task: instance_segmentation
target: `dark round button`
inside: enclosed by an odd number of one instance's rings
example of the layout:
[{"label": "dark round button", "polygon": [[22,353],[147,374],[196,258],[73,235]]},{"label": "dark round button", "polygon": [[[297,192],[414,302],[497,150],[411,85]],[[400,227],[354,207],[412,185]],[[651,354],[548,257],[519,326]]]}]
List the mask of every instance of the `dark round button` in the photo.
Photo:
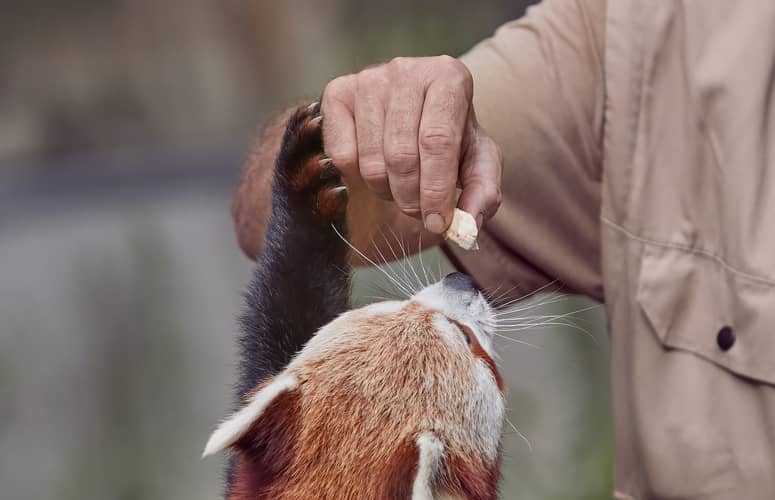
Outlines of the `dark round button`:
[{"label": "dark round button", "polygon": [[717,343],[720,349],[727,352],[730,348],[735,344],[736,338],[732,327],[728,326],[723,326],[719,331],[717,335]]}]

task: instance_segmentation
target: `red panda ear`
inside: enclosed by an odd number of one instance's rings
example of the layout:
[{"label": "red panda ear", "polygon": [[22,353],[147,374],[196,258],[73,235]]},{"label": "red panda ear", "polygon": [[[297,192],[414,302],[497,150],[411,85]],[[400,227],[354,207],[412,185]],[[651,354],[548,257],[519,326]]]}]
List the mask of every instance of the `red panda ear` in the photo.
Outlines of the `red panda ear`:
[{"label": "red panda ear", "polygon": [[437,481],[441,468],[441,463],[444,453],[444,447],[440,440],[431,432],[424,432],[417,437],[415,441],[417,448],[417,467],[412,489],[412,500],[432,500],[434,497],[434,485]]},{"label": "red panda ear", "polygon": [[[279,408],[286,398],[293,395],[291,399],[296,400],[297,396],[298,381],[293,374],[281,374],[264,385],[251,396],[246,405],[222,422],[210,437],[205,447],[202,457],[206,457],[231,447],[251,447],[250,438],[257,431],[256,427],[261,427],[259,420],[281,420],[274,424],[270,422],[264,422],[274,428],[276,423],[282,425],[282,415],[278,415]],[[280,418],[261,418],[270,417],[269,413]],[[296,401],[286,401],[291,405]],[[271,429],[266,430],[271,434]]]}]

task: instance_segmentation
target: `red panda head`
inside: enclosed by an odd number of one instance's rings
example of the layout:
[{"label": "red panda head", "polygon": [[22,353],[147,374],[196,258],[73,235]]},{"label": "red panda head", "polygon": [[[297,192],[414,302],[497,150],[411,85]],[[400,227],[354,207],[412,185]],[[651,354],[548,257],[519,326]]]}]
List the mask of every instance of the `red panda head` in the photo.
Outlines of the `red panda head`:
[{"label": "red panda head", "polygon": [[229,497],[235,499],[453,498],[495,499],[497,492],[499,443],[504,412],[502,381],[494,363],[491,338],[496,316],[469,277],[455,272],[405,301],[381,302],[345,313],[318,331],[283,372],[259,385],[246,399],[244,407],[221,424],[207,443],[205,456],[230,447],[237,455]]}]

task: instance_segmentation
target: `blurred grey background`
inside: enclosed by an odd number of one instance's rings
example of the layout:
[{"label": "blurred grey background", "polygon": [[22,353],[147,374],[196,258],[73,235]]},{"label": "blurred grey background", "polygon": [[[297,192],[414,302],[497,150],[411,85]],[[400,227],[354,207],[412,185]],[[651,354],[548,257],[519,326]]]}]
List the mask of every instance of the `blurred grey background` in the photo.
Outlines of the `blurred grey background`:
[{"label": "blurred grey background", "polygon": [[[0,495],[5,500],[218,498],[222,488],[221,461],[198,459],[206,438],[230,405],[235,363],[236,316],[252,265],[237,250],[230,217],[230,201],[245,156],[263,121],[297,98],[317,95],[330,78],[397,55],[459,54],[507,20],[520,16],[528,2],[499,0],[475,2],[430,0],[389,2],[339,0],[274,2],[267,0],[186,1],[114,0],[4,0],[0,26]],[[505,435],[502,499],[610,499],[611,461],[607,347],[602,307],[568,316],[579,329],[554,325],[518,330],[499,343],[500,361],[509,389],[509,419],[530,442],[531,448],[509,426]],[[355,303],[363,304],[388,284],[374,271],[356,273]],[[529,315],[560,314],[588,307],[588,301],[572,298],[524,312]],[[423,260],[435,276],[449,265],[432,251]]]}]

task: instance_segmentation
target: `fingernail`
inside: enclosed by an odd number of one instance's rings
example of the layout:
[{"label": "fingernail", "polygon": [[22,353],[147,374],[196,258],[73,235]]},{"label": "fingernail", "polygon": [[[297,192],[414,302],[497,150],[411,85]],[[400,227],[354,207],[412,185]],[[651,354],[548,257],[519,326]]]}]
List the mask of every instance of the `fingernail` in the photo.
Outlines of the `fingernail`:
[{"label": "fingernail", "polygon": [[481,229],[483,221],[483,215],[484,214],[480,213],[476,216],[476,221],[477,229]]},{"label": "fingernail", "polygon": [[434,233],[439,234],[443,232],[446,228],[446,224],[444,218],[438,213],[433,212],[426,215],[425,220],[425,225],[426,229]]}]

